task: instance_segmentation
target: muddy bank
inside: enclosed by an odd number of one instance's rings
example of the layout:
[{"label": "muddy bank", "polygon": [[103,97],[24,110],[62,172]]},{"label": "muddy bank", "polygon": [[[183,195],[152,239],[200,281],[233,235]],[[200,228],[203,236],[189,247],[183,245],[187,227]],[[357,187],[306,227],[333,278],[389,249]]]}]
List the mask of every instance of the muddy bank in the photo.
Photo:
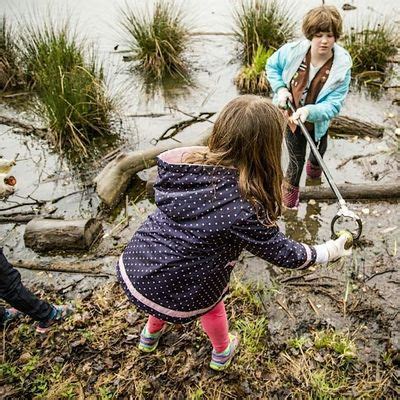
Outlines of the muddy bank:
[{"label": "muddy bank", "polygon": [[[131,306],[117,284],[107,284],[96,290],[86,299],[77,303],[77,313],[63,325],[54,328],[46,338],[35,335],[32,327],[27,320],[12,324],[5,329],[0,379],[3,398],[29,398],[33,397],[94,399],[99,398],[175,399],[302,398],[395,398],[399,396],[400,361],[399,356],[399,333],[398,297],[390,293],[400,276],[394,257],[384,256],[381,266],[371,269],[367,267],[355,277],[350,260],[326,268],[309,271],[283,273],[273,268],[270,276],[263,277],[271,283],[264,285],[244,283],[242,273],[255,265],[254,260],[246,257],[239,264],[226,303],[232,329],[238,331],[242,338],[238,353],[230,369],[224,373],[215,373],[208,369],[211,348],[198,323],[171,326],[160,343],[159,349],[153,354],[141,354],[137,348],[137,341],[146,317]],[[46,294],[60,300],[59,294]],[[351,286],[345,298],[346,284]]]}]

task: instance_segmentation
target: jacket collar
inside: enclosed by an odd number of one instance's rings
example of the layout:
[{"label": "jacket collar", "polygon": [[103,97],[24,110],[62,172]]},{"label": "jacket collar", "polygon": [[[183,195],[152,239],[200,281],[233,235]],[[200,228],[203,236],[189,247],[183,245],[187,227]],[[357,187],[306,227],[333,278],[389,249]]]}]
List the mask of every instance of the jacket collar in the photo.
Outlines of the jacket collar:
[{"label": "jacket collar", "polygon": [[[343,81],[345,78],[347,71],[351,68],[352,64],[351,58],[348,52],[341,46],[335,43],[333,49],[334,53],[334,57],[331,71],[327,80],[318,97],[319,98],[324,96],[337,84]],[[292,54],[288,63],[288,68],[283,73],[283,79],[287,87],[289,87],[290,81],[293,76],[298,69],[308,50],[312,43],[307,39],[303,39],[289,44],[289,54]]]}]

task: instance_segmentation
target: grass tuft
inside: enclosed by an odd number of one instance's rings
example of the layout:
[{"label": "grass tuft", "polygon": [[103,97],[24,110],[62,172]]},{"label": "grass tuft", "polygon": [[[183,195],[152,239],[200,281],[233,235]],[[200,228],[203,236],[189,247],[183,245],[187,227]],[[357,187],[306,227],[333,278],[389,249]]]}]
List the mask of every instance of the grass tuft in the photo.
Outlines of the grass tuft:
[{"label": "grass tuft", "polygon": [[353,66],[352,70],[355,75],[361,77],[370,78],[371,73],[374,74],[384,73],[391,57],[397,53],[397,37],[395,29],[392,24],[383,23],[381,24],[368,22],[364,27],[358,28],[351,28],[344,36],[342,41],[343,45],[349,52],[353,61]]},{"label": "grass tuft", "polygon": [[234,11],[235,28],[234,29],[235,38],[239,45],[240,56],[245,65],[251,65],[258,48],[262,45],[265,50],[271,49],[275,50],[288,41],[293,38],[295,22],[287,5],[276,0],[243,0]]},{"label": "grass tuft", "polygon": [[68,22],[64,23],[58,28],[50,19],[41,26],[27,25],[24,34],[21,35],[23,60],[27,79],[37,95],[39,101],[36,109],[37,113],[47,119],[52,133],[52,140],[58,148],[82,152],[87,157],[87,145],[91,143],[93,138],[107,134],[110,128],[110,114],[114,107],[114,101],[107,95],[104,83],[103,68],[94,55],[93,51],[86,53],[86,48],[83,42],[79,42],[76,34],[72,31]]},{"label": "grass tuft", "polygon": [[131,8],[127,5],[122,12],[122,20],[121,25],[129,40],[129,49],[132,53],[132,58],[136,63],[137,68],[144,74],[159,80],[169,76],[171,77],[184,78],[188,75],[188,65],[184,57],[184,54],[190,42],[190,30],[185,21],[185,17],[181,9],[172,1],[167,2],[157,1],[154,6],[153,14],[144,11],[140,12]]},{"label": "grass tuft", "polygon": [[251,65],[244,66],[239,72],[235,79],[235,83],[238,89],[243,93],[261,94],[268,93],[270,89],[266,76],[265,69],[266,64],[268,59],[274,51],[271,47],[267,52],[261,44],[254,55]]},{"label": "grass tuft", "polygon": [[0,23],[0,90],[7,90],[20,87],[23,82],[23,76],[18,57],[18,48],[12,28],[7,21],[5,16],[3,16]]}]

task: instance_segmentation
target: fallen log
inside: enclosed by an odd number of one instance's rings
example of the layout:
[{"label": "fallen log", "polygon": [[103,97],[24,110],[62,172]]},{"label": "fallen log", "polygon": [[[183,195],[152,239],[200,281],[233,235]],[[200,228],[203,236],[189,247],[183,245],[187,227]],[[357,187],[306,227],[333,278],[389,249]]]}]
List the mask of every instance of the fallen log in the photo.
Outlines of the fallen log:
[{"label": "fallen log", "polygon": [[[88,260],[88,261],[73,262],[71,261],[51,261],[51,262],[36,260],[32,260],[10,259],[9,261],[14,267],[27,269],[31,270],[35,270],[55,272],[78,273],[94,275],[98,276],[99,274],[106,275],[110,275],[101,271],[105,263],[104,259],[93,261]],[[118,258],[115,257],[113,259],[115,263]]]},{"label": "fallen log", "polygon": [[[375,200],[396,199],[400,198],[400,185],[397,183],[392,183],[388,184],[337,184],[338,188],[344,199],[349,200]],[[307,200],[313,199],[317,200],[326,200],[337,199],[330,187],[318,186],[307,186],[300,189],[300,200]]]},{"label": "fallen log", "polygon": [[157,156],[161,153],[168,150],[179,147],[191,146],[204,144],[209,136],[209,132],[200,136],[195,140],[184,144],[172,143],[160,143],[153,147],[145,150],[134,151],[129,153],[122,153],[109,163],[105,167],[95,179],[96,191],[101,200],[109,207],[115,206],[125,191],[133,175],[138,172],[144,169],[155,165]]},{"label": "fallen log", "polygon": [[[400,198],[400,185],[396,184],[337,184],[338,188],[343,197],[347,200],[375,200],[396,199]],[[335,195],[330,187],[320,186],[308,186],[300,188],[300,200],[308,200],[312,199],[317,200],[332,200],[336,199]],[[156,174],[152,174],[152,175],[146,184],[146,192],[149,197],[154,197],[154,190],[153,186],[156,178]]]},{"label": "fallen log", "polygon": [[102,231],[102,226],[100,221],[93,218],[80,220],[45,219],[39,218],[35,218],[28,223],[25,229],[24,236],[25,245],[35,250],[41,251],[48,250],[56,250],[87,249]]},{"label": "fallen log", "polygon": [[338,116],[333,119],[330,125],[329,129],[329,133],[336,135],[346,135],[359,136],[363,137],[365,136],[377,138],[382,137],[384,131],[384,127],[380,125],[361,121],[357,119],[344,116]]}]

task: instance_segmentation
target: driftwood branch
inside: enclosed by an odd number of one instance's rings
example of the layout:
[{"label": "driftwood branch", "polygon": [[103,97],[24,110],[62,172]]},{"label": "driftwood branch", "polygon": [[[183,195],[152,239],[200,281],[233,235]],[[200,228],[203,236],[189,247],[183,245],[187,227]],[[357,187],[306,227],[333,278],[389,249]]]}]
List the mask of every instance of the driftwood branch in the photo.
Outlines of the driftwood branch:
[{"label": "driftwood branch", "polygon": [[384,127],[380,125],[370,123],[361,121],[357,119],[344,116],[338,116],[333,119],[330,125],[329,130],[330,133],[338,135],[366,136],[377,138],[381,137],[384,131]]},{"label": "driftwood branch", "polygon": [[0,124],[22,129],[26,131],[28,133],[34,132],[36,134],[41,137],[45,137],[48,133],[48,129],[46,128],[37,127],[30,124],[24,123],[14,118],[9,117],[0,115]]},{"label": "driftwood branch", "polygon": [[157,156],[163,152],[174,148],[188,146],[200,145],[205,143],[209,135],[207,133],[200,136],[194,141],[183,144],[171,143],[161,143],[149,149],[136,151],[128,153],[121,153],[112,161],[106,165],[106,166],[95,179],[96,189],[98,195],[103,202],[109,207],[114,207],[124,193],[133,175],[138,172],[144,169],[155,165]]},{"label": "driftwood branch", "polygon": [[[78,262],[64,261],[54,261],[48,262],[37,260],[29,260],[11,259],[10,262],[14,267],[35,270],[58,272],[92,274],[97,276],[105,273],[101,271],[104,264],[104,260],[92,260]],[[117,258],[113,258],[114,263]]]},{"label": "driftwood branch", "polygon": [[[400,186],[398,183],[390,184],[341,184],[337,185],[340,192],[345,199],[352,200],[379,200],[400,198]],[[305,200],[313,199],[318,200],[327,200],[336,199],[336,198],[330,187],[314,186],[308,186],[300,189],[300,199]]]},{"label": "driftwood branch", "polygon": [[203,112],[195,116],[191,116],[191,118],[187,120],[181,121],[173,125],[165,130],[158,139],[154,139],[150,142],[153,144],[157,144],[159,141],[171,139],[176,140],[174,138],[177,134],[193,124],[200,122],[210,122],[209,119],[210,118],[217,113],[214,112]]}]

